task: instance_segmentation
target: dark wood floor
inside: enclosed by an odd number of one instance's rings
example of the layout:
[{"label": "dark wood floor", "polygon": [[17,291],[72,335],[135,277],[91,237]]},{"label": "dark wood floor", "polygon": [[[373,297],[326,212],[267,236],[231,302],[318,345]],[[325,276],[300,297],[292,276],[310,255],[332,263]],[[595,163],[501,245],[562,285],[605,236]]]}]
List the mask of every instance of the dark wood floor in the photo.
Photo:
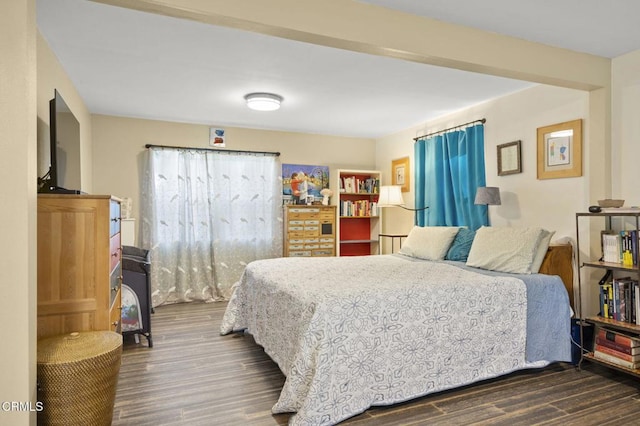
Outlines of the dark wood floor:
[{"label": "dark wood floor", "polygon": [[[158,307],[152,316],[154,348],[148,348],[143,336],[139,345],[128,337],[125,342],[114,411],[113,425],[257,425],[285,425],[290,415],[274,415],[269,411],[277,399],[284,382],[284,375],[249,335],[219,336],[219,327],[226,303],[205,304],[198,303]],[[522,372],[455,390],[439,393],[394,406],[373,408],[342,423],[346,425],[571,425],[617,425],[640,424],[640,382],[626,375],[585,362],[581,371],[568,364],[555,364],[544,369]]]}]

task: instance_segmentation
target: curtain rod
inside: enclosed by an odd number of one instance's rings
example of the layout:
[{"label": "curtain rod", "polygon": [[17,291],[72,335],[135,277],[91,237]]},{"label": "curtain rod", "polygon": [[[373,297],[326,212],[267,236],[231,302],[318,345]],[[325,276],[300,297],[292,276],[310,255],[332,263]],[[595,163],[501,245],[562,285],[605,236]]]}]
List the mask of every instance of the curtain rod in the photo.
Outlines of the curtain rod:
[{"label": "curtain rod", "polygon": [[237,150],[221,149],[213,148],[191,147],[169,146],[160,145],[146,144],[145,148],[179,149],[186,150],[207,151],[220,152],[237,153],[256,154],[267,155],[280,156],[280,152],[257,151],[241,150]]},{"label": "curtain rod", "polygon": [[476,120],[456,126],[442,130],[434,132],[424,135],[413,138],[414,142],[419,140],[420,139],[434,135],[452,130],[472,124],[479,122],[484,124],[486,121],[485,117],[481,119]]}]

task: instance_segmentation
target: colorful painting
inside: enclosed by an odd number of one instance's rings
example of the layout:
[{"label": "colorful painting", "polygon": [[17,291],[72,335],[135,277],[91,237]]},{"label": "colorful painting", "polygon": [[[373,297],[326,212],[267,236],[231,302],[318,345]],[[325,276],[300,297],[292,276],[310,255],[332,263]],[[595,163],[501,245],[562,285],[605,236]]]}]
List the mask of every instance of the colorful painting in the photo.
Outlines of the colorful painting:
[{"label": "colorful painting", "polygon": [[209,145],[217,148],[221,148],[226,146],[225,139],[225,130],[221,128],[216,128],[210,127],[210,134],[209,141]]},{"label": "colorful painting", "polygon": [[302,165],[296,164],[282,164],[283,191],[283,204],[313,204],[313,202],[322,200],[321,190],[329,187],[329,166]]},{"label": "colorful painting", "polygon": [[562,136],[560,137],[549,137],[547,140],[547,166],[553,166],[566,165],[570,164],[570,157],[569,159],[570,152],[571,136]]}]

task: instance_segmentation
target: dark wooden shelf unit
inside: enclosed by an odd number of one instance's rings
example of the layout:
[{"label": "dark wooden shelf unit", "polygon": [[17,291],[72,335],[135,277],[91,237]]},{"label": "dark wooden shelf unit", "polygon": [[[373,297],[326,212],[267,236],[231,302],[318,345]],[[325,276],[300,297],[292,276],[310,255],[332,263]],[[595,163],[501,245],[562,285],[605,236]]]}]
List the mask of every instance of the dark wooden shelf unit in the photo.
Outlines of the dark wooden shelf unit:
[{"label": "dark wooden shelf unit", "polygon": [[[610,329],[625,332],[640,338],[640,326],[633,323],[606,318],[599,316],[589,316],[583,317],[582,300],[582,281],[581,274],[578,272],[578,317],[585,321],[579,321],[580,326],[581,348],[581,355],[580,363],[585,360],[592,362],[623,372],[640,377],[640,369],[632,369],[609,362],[606,360],[595,357],[593,350],[590,350],[585,341],[585,327],[587,323],[594,327],[602,326]],[[586,260],[581,260],[580,239],[580,219],[600,217],[605,219],[605,223],[604,230],[612,230],[612,219],[618,217],[635,219],[635,229],[640,231],[640,212],[636,213],[630,212],[611,212],[592,213],[576,213],[577,258],[579,267],[584,269],[585,267],[612,271],[631,275],[638,279],[640,278],[640,265],[627,266],[616,262],[606,262],[599,260],[590,259]]]}]

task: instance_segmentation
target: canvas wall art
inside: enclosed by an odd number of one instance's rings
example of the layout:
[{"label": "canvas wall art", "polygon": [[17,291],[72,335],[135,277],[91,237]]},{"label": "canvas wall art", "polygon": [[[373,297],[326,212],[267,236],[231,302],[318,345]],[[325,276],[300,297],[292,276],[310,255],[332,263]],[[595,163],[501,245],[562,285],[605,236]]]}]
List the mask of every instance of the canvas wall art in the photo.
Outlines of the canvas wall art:
[{"label": "canvas wall art", "polygon": [[321,190],[329,187],[329,166],[291,164],[282,164],[283,194],[283,204],[311,204],[322,201]]}]

